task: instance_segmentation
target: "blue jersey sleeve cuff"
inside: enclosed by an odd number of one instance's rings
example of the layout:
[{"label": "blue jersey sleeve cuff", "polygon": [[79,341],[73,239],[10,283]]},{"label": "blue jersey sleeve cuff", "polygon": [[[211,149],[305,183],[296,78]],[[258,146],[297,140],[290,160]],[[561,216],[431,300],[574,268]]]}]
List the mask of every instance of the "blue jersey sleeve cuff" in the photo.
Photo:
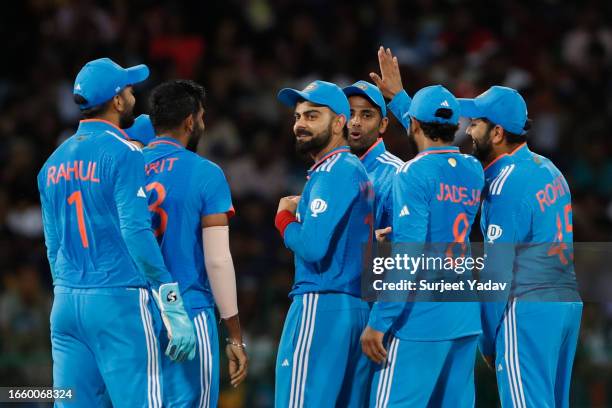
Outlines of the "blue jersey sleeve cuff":
[{"label": "blue jersey sleeve cuff", "polygon": [[389,330],[393,323],[393,319],[389,317],[385,317],[381,316],[373,309],[370,314],[368,322],[368,326],[373,329],[380,332],[385,333]]},{"label": "blue jersey sleeve cuff", "polygon": [[408,112],[411,103],[411,99],[404,89],[396,94],[393,99],[389,102],[387,106],[388,108],[400,122],[404,128],[408,129],[409,125],[408,120],[404,119],[404,115]]}]

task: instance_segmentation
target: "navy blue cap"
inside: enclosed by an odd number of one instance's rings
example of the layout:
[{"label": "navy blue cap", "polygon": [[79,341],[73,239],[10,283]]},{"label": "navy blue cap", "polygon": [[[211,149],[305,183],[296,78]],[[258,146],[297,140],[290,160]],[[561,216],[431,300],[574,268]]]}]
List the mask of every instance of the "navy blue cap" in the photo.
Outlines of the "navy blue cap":
[{"label": "navy blue cap", "polygon": [[136,118],[133,125],[129,128],[125,129],[125,131],[132,140],[138,141],[146,146],[151,140],[155,138],[155,131],[151,121],[149,115],[143,114]]},{"label": "navy blue cap", "polygon": [[88,62],[79,72],[74,82],[73,94],[82,96],[88,102],[84,104],[79,104],[80,109],[86,109],[103,104],[111,99],[129,85],[133,85],[144,81],[149,75],[149,70],[147,66],[143,64],[125,69],[108,58],[101,58]]},{"label": "navy blue cap", "polygon": [[528,116],[527,107],[523,97],[514,89],[508,87],[498,86],[493,86],[477,97],[472,99],[460,98],[459,101],[461,108],[461,116],[472,118],[485,118],[495,124],[499,125],[510,133],[523,135]]},{"label": "navy blue cap", "polygon": [[301,91],[290,88],[285,88],[280,90],[277,97],[280,102],[290,107],[294,107],[298,100],[302,99],[320,105],[326,106],[337,114],[344,115],[347,121],[350,119],[350,106],[347,98],[343,91],[335,84],[326,81],[316,80],[308,85]]},{"label": "navy blue cap", "polygon": [[347,97],[358,95],[364,96],[368,99],[374,104],[379,107],[382,117],[386,117],[386,106],[384,98],[381,92],[377,86],[366,81],[361,80],[355,83],[350,86],[343,88],[343,91]]},{"label": "navy blue cap", "polygon": [[[421,89],[415,94],[411,102],[409,110],[404,116],[414,117],[421,122],[428,123],[436,123],[457,125],[459,121],[460,112],[460,107],[457,98],[449,91],[444,87],[440,85],[433,85]],[[447,118],[440,116],[436,116],[436,112],[441,108],[451,110],[452,114]]]}]

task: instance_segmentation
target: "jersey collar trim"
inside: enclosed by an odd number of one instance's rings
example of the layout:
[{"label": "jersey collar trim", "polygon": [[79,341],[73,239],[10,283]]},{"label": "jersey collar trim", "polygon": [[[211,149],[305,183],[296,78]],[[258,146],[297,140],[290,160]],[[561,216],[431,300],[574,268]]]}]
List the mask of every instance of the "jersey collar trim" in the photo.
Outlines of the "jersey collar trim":
[{"label": "jersey collar trim", "polygon": [[78,130],[82,131],[94,128],[99,126],[104,127],[110,127],[114,130],[118,132],[123,138],[127,140],[131,140],[125,131],[121,129],[111,122],[106,120],[100,119],[84,119],[79,122]]},{"label": "jersey collar trim", "polygon": [[148,146],[153,146],[161,144],[165,144],[174,146],[182,149],[185,147],[178,143],[174,138],[166,136],[159,136],[149,143]]},{"label": "jersey collar trim", "polygon": [[375,143],[371,146],[370,146],[366,152],[362,154],[359,158],[364,164],[370,161],[387,150],[384,144],[383,139],[379,137]]},{"label": "jersey collar trim", "polygon": [[525,142],[516,147],[511,153],[505,153],[499,156],[486,166],[484,169],[485,172],[489,172],[493,171],[493,169],[497,168],[496,164],[502,163],[507,159],[505,158],[511,157],[520,152],[522,153],[523,151],[527,152],[529,151],[526,142]]},{"label": "jersey collar trim", "polygon": [[456,153],[459,153],[459,148],[456,146],[436,146],[434,147],[430,147],[424,150],[417,155],[418,156],[422,156],[430,154]]},{"label": "jersey collar trim", "polygon": [[335,155],[341,153],[346,152],[350,152],[350,149],[346,146],[341,146],[332,150],[319,160],[309,169],[309,173],[313,172],[318,167],[326,160]]}]

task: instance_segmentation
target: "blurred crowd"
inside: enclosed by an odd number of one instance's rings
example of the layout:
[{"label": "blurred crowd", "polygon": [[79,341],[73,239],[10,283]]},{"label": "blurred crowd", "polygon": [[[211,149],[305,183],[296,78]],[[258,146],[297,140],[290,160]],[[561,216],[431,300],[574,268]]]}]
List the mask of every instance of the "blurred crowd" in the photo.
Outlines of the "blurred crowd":
[{"label": "blurred crowd", "polygon": [[[72,100],[72,83],[80,67],[89,60],[107,56],[124,66],[147,63],[152,73],[148,81],[136,89],[137,113],[147,112],[146,100],[151,87],[168,78],[191,78],[207,88],[206,135],[198,147],[199,153],[221,165],[229,180],[237,213],[231,223],[231,246],[238,275],[240,310],[251,360],[249,381],[234,391],[222,371],[221,407],[269,407],[273,404],[275,352],[287,307],[293,272],[292,254],[284,248],[272,224],[279,197],[300,192],[309,163],[300,160],[293,150],[292,112],[275,101],[279,87],[302,87],[312,79],[325,79],[345,86],[378,69],[376,51],[381,44],[392,49],[399,59],[405,89],[411,94],[427,84],[442,83],[460,97],[473,97],[495,83],[518,88],[526,100],[534,126],[530,134],[531,149],[553,159],[568,179],[573,193],[574,234],[577,242],[612,241],[612,3],[607,1],[515,0],[485,1],[382,0],[304,1],[280,0],[226,0],[222,2],[151,0],[112,1],[23,0],[3,9],[0,19],[3,58],[0,74],[0,385],[47,385],[51,383],[49,312],[52,301],[51,282],[45,251],[35,176],[47,156],[78,127],[79,112]],[[586,303],[573,385],[572,407],[612,406],[612,297],[609,303]],[[398,122],[394,120],[384,139],[389,150],[406,161],[414,155]],[[495,405],[495,377],[479,363],[477,367],[478,406]],[[471,142],[460,129],[456,141],[466,153],[471,151]]]}]

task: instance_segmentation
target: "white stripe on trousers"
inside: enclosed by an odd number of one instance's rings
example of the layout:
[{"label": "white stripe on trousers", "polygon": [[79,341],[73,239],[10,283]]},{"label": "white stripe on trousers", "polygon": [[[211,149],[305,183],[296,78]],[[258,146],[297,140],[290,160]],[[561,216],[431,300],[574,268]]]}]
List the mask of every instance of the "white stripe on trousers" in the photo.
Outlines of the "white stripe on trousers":
[{"label": "white stripe on trousers", "polygon": [[146,289],[140,288],[139,290],[141,318],[142,320],[147,348],[147,396],[148,406],[154,408],[161,408],[161,390],[160,381],[158,345],[156,336],[153,329],[152,318],[148,308],[149,296]]},{"label": "white stripe on trousers", "polygon": [[302,296],[303,307],[297,345],[293,357],[289,408],[300,408],[304,406],[305,387],[307,375],[309,353],[312,342],[316,316],[316,311],[319,295],[316,293],[307,293]]},{"label": "white stripe on trousers", "polygon": [[200,362],[200,384],[201,388],[200,393],[200,397],[198,407],[206,408],[210,406],[210,393],[212,378],[212,359],[210,341],[205,313],[204,311],[194,318],[194,325],[196,329]]},{"label": "white stripe on trousers", "polygon": [[508,305],[506,311],[506,315],[504,321],[504,341],[505,345],[504,356],[507,372],[510,391],[513,407],[518,408],[526,407],[525,397],[523,389],[518,350],[516,316],[516,300],[512,299]]},{"label": "white stripe on trousers", "polygon": [[396,361],[397,351],[399,344],[399,339],[395,337],[391,337],[389,343],[387,360],[383,369],[380,374],[375,404],[376,408],[385,408],[388,404],[392,387],[393,377]]}]

